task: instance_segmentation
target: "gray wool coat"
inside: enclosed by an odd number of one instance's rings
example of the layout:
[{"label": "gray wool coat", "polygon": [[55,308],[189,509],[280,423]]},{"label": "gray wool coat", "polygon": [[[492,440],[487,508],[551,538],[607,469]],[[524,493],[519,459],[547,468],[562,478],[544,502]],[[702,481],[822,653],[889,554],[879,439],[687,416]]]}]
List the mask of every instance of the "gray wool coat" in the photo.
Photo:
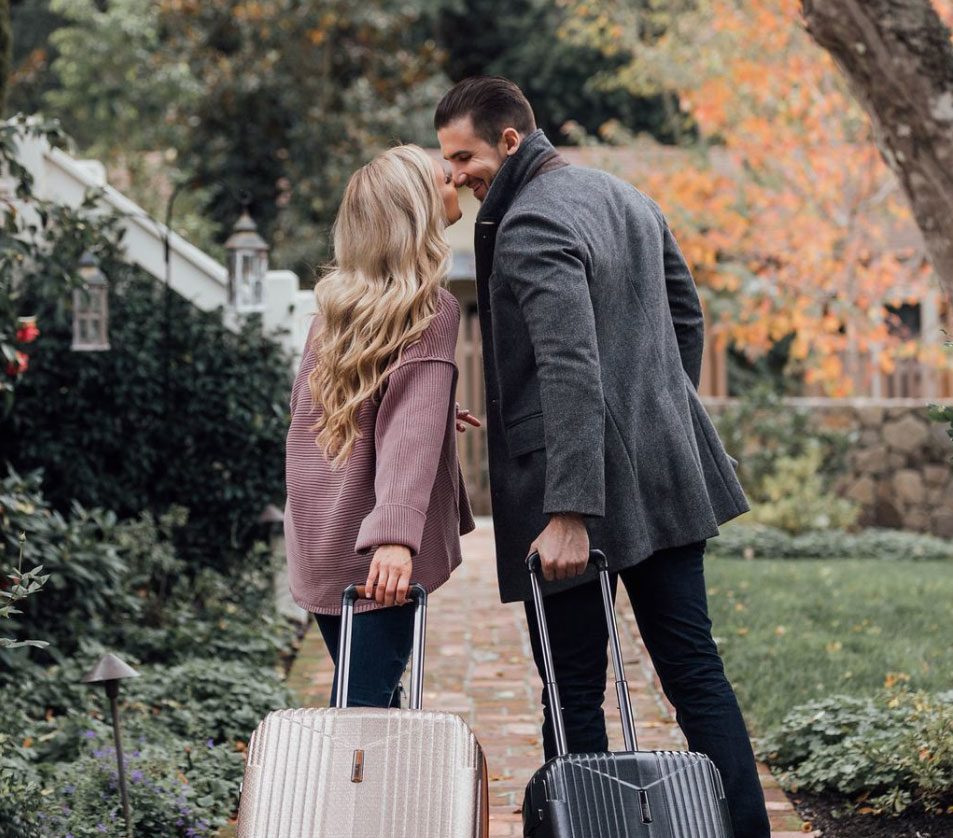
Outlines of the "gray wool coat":
[{"label": "gray wool coat", "polygon": [[[697,394],[703,348],[703,318],[693,279],[658,206],[635,188],[608,174],[565,164],[540,130],[528,136],[495,176],[479,213],[475,233],[478,302],[483,340],[490,481],[500,592],[504,602],[531,598],[525,560],[531,543],[555,512],[576,512],[585,516],[592,546],[604,550],[614,571],[633,566],[661,549],[701,541],[717,534],[718,525],[749,509],[731,462]],[[592,578],[592,567],[584,577],[546,584],[545,593],[566,589]]]}]

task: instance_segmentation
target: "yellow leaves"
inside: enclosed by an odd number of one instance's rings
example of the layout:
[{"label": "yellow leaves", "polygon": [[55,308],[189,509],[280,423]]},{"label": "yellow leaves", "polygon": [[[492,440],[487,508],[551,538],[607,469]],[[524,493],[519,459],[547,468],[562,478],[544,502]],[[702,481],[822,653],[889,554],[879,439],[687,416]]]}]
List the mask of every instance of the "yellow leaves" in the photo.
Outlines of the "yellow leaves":
[{"label": "yellow leaves", "polygon": [[[921,259],[900,244],[912,222],[901,191],[876,150],[870,124],[828,56],[813,44],[800,22],[800,0],[710,0],[677,17],[677,37],[641,42],[633,30],[612,17],[615,9],[602,0],[566,0],[602,45],[621,37],[638,60],[618,77],[631,90],[659,78],[677,89],[679,110],[690,114],[701,135],[697,144],[679,154],[659,155],[652,175],[635,182],[662,205],[698,284],[733,302],[731,316],[722,319],[724,337],[753,360],[786,335],[795,334],[790,354],[792,369],[804,372],[812,391],[844,396],[853,392],[855,368],[847,360],[860,354],[888,375],[902,356],[935,365],[951,363],[934,346],[908,345],[889,327],[884,301],[920,300],[931,281]],[[939,1],[953,17],[953,0]]]},{"label": "yellow leaves", "polygon": [[314,28],[307,31],[306,35],[310,43],[315,46],[319,46],[324,43],[327,37],[327,33],[325,30],[318,28]]},{"label": "yellow leaves", "polygon": [[820,360],[820,373],[828,380],[837,380],[843,373],[843,362],[838,356],[826,356]]},{"label": "yellow leaves", "polygon": [[949,27],[953,27],[953,0],[933,0],[933,4],[942,21]]},{"label": "yellow leaves", "polygon": [[832,641],[825,644],[825,649],[828,654],[836,654],[842,651],[843,647],[843,643],[840,641]]},{"label": "yellow leaves", "polygon": [[885,677],[884,683],[884,687],[889,690],[895,687],[899,684],[904,684],[909,682],[910,678],[909,674],[902,672],[888,672]]},{"label": "yellow leaves", "polygon": [[237,20],[253,22],[261,21],[266,15],[266,11],[265,7],[261,2],[249,2],[241,3],[233,7],[232,13]]}]

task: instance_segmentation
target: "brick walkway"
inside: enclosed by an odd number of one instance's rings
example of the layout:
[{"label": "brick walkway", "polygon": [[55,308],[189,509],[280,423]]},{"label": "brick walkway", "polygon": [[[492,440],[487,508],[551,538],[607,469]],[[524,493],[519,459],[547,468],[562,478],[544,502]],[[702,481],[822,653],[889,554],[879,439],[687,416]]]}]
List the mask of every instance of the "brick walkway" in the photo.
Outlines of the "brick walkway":
[{"label": "brick walkway", "polygon": [[[521,835],[520,805],[526,782],[541,762],[539,687],[533,664],[521,605],[500,605],[495,581],[492,530],[483,523],[463,540],[464,564],[430,600],[424,699],[424,707],[458,713],[470,724],[487,753],[490,777],[491,838],[508,838]],[[686,745],[670,708],[661,693],[625,597],[620,597],[618,612],[627,675],[636,715],[639,746],[646,749],[684,749]],[[333,673],[318,631],[309,631],[292,672],[291,683],[304,705],[326,705]],[[803,824],[765,767],[759,767],[771,817],[774,838],[802,838],[809,827]],[[621,725],[610,711],[615,701],[607,701],[611,743],[621,745]],[[610,684],[607,696],[613,696],[615,687]]]}]

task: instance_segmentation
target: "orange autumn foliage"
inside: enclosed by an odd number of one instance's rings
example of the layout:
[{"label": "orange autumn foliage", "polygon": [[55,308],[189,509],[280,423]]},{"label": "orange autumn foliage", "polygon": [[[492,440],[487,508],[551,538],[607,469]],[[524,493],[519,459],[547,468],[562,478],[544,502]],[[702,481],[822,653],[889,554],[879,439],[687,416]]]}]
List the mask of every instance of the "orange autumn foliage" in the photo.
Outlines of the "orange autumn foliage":
[{"label": "orange autumn foliage", "polygon": [[[658,171],[636,184],[657,199],[668,215],[715,319],[735,346],[755,358],[792,333],[790,370],[831,395],[850,395],[862,357],[887,372],[902,358],[916,358],[928,365],[949,365],[949,359],[936,344],[940,334],[921,344],[902,330],[892,309],[922,300],[936,285],[902,191],[876,149],[870,123],[828,55],[810,40],[801,21],[799,0],[698,0],[666,18],[632,15],[630,4],[615,5],[615,0],[591,0],[584,6],[571,6],[576,16],[566,35],[602,47],[607,31],[623,31],[636,62],[621,71],[615,82],[636,92],[675,85],[679,107],[698,135],[676,167]],[[936,0],[941,16],[953,23],[953,0]],[[638,38],[661,19],[660,36]],[[648,3],[651,9],[672,4]]]}]

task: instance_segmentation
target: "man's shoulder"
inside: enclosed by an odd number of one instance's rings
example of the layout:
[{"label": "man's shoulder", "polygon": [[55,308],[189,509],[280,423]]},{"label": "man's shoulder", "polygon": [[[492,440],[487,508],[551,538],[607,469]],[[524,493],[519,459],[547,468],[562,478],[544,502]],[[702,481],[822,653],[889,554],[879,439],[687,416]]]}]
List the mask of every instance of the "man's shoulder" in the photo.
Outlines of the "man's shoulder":
[{"label": "man's shoulder", "polygon": [[623,204],[634,209],[644,218],[653,217],[658,220],[664,218],[658,206],[650,197],[633,185],[605,171],[572,165],[568,165],[539,175],[528,183],[515,199],[500,224],[500,235],[517,230],[531,230],[534,226],[550,230],[563,227],[569,230],[575,228],[574,219],[583,213],[591,217],[599,217],[601,209],[614,210]]}]

